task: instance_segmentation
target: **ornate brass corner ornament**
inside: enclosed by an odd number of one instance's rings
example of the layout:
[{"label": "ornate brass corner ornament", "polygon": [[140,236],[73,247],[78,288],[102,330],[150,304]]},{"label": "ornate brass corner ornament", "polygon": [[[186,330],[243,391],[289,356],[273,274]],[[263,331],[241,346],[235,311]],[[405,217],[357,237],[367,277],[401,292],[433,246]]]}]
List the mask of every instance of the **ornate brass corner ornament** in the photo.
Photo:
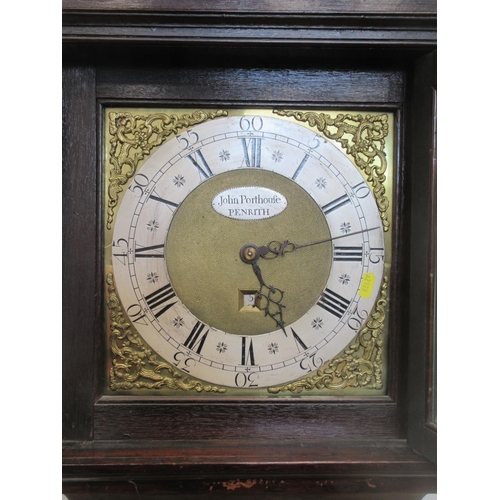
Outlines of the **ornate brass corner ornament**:
[{"label": "ornate brass corner ornament", "polygon": [[107,305],[110,311],[111,329],[110,341],[113,357],[109,375],[109,386],[111,390],[150,389],[159,389],[165,386],[169,389],[174,390],[204,392],[225,393],[226,389],[204,384],[185,375],[170,365],[157,359],[157,355],[145,346],[139,334],[131,329],[130,324],[126,322],[121,305],[114,286],[113,273],[107,273],[106,282],[108,286],[108,292]]},{"label": "ornate brass corner ornament", "polygon": [[387,293],[388,279],[386,275],[382,286],[379,298],[371,315],[364,328],[361,329],[353,343],[344,349],[342,353],[329,362],[326,367],[318,370],[311,376],[280,386],[268,388],[268,392],[275,394],[288,391],[297,394],[306,391],[325,389],[332,390],[340,390],[349,387],[353,388],[378,389],[383,389],[382,376],[382,348],[383,344],[382,335],[384,329],[385,309],[387,302]]},{"label": "ornate brass corner ornament", "polygon": [[[385,152],[385,138],[389,133],[388,115],[384,114],[376,115],[342,114],[332,117],[328,114],[323,113],[292,111],[275,108],[272,112],[280,116],[290,117],[302,122],[307,122],[310,127],[314,127],[326,137],[339,143],[354,160],[357,167],[367,175],[367,181],[371,183],[385,232],[388,231],[390,225],[387,213],[389,206],[389,201],[385,194],[386,192],[384,183],[386,179],[387,160]],[[336,133],[327,129],[331,126],[336,127]],[[350,138],[345,137],[347,134]]]},{"label": "ornate brass corner ornament", "polygon": [[109,112],[109,118],[110,148],[109,159],[111,166],[109,177],[107,217],[106,227],[110,230],[114,217],[114,210],[118,202],[119,196],[128,180],[135,175],[139,162],[155,148],[165,142],[168,137],[190,126],[202,123],[208,120],[228,115],[228,111],[222,110],[207,112],[198,110],[190,114],[185,114],[180,116],[173,114],[156,113],[146,116],[139,115],[123,112]]}]

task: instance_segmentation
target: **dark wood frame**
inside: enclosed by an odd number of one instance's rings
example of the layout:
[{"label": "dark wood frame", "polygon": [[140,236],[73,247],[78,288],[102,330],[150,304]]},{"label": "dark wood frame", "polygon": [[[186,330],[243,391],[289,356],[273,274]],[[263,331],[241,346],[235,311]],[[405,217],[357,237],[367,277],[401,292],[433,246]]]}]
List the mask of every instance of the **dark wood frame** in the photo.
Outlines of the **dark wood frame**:
[{"label": "dark wood frame", "polygon": [[410,301],[413,305],[409,313],[410,349],[413,355],[409,361],[409,378],[410,390],[414,395],[409,401],[409,416],[408,439],[410,446],[416,447],[423,454],[435,462],[437,458],[436,439],[437,427],[431,416],[431,411],[436,395],[433,391],[433,379],[436,375],[435,361],[436,357],[435,328],[436,312],[435,308],[436,292],[436,243],[437,135],[437,112],[436,107],[437,91],[436,52],[417,59],[415,66],[415,90],[418,94],[413,114],[414,129],[419,127],[419,133],[414,135],[412,155],[413,174],[412,189],[412,199],[418,199],[419,203],[413,205],[412,215],[411,236],[413,243],[410,274],[412,278]]},{"label": "dark wood frame", "polygon": [[[63,323],[63,490],[74,500],[92,492],[92,498],[128,498],[127,494],[192,494],[211,491],[225,494],[233,487],[252,494],[269,491],[295,496],[305,492],[340,498],[357,498],[355,494],[383,493],[385,498],[418,498],[436,489],[436,466],[413,450],[435,459],[435,437],[429,436],[422,450],[415,429],[422,427],[422,374],[413,366],[426,364],[426,326],[419,323],[410,327],[410,318],[424,314],[423,322],[433,311],[419,309],[420,299],[409,293],[422,268],[432,263],[419,261],[412,251],[414,241],[432,238],[432,224],[411,224],[429,204],[429,170],[416,153],[430,143],[422,123],[433,118],[422,111],[420,90],[430,82],[421,67],[436,64],[427,60],[436,47],[435,2],[335,2],[286,2],[287,8],[271,2],[158,2],[101,2],[97,11],[94,1],[63,1]],[[109,105],[188,106],[212,107],[239,106],[330,107],[395,111],[398,137],[393,262],[398,272],[391,283],[391,297],[398,297],[391,315],[389,394],[370,400],[351,398],[341,401],[310,399],[216,401],[197,399],[102,397],[100,381],[104,380],[103,285],[100,227],[100,145],[102,108]],[[411,185],[426,179],[420,192]],[[410,350],[418,349],[418,357],[407,356]]]}]

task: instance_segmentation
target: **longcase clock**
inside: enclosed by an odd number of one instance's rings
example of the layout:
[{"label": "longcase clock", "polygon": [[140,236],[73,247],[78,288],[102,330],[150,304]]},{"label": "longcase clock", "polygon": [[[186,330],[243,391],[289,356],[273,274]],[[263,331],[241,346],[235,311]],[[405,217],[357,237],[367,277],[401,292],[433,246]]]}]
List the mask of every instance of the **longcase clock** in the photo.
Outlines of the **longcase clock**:
[{"label": "longcase clock", "polygon": [[70,1],[63,3],[64,103],[64,306],[63,492],[71,499],[170,495],[225,494],[234,490],[257,494],[274,493],[350,499],[369,494],[413,500],[435,490],[436,410],[434,300],[435,158],[427,152],[436,150],[435,4],[403,2],[395,13],[390,1],[343,7],[320,1],[306,7],[215,2],[200,11],[194,2],[181,6],[169,1],[145,7],[133,2],[124,9]]}]

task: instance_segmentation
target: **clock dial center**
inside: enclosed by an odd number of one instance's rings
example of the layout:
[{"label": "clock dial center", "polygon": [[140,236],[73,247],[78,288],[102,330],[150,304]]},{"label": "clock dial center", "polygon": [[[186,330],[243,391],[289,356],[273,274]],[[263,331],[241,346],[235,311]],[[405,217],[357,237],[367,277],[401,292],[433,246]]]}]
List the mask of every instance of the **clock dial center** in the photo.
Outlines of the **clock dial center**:
[{"label": "clock dial center", "polygon": [[244,263],[251,263],[255,261],[259,256],[258,250],[256,246],[251,244],[250,244],[243,246],[240,252],[240,255]]},{"label": "clock dial center", "polygon": [[[251,266],[243,265],[258,263],[266,283],[286,292],[286,312],[284,316],[286,324],[291,324],[308,311],[321,295],[329,275],[333,256],[331,245],[323,245],[296,255],[288,255],[284,258],[271,260],[260,259],[260,248],[249,241],[264,245],[277,238],[292,237],[296,240],[307,241],[320,235],[325,238],[330,238],[330,231],[324,215],[319,206],[303,188],[285,176],[267,170],[243,168],[217,175],[203,182],[188,195],[177,209],[170,226],[165,248],[165,255],[168,273],[174,290],[184,305],[202,322],[224,332],[241,335],[252,335],[268,333],[278,329],[276,323],[263,312],[249,315],[246,309],[240,306],[240,290],[259,288],[259,283]],[[212,208],[212,201],[222,191],[256,186],[280,193],[288,200],[288,204],[282,212],[272,217],[255,220],[238,220],[223,216]],[[206,253],[206,248],[218,248],[217,252]]]}]

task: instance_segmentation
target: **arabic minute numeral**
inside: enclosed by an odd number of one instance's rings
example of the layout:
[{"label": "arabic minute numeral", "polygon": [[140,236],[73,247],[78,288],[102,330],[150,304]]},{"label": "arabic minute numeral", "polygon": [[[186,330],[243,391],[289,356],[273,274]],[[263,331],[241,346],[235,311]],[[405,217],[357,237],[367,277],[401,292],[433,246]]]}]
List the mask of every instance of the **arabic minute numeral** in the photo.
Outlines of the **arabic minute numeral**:
[{"label": "arabic minute numeral", "polygon": [[303,359],[301,361],[299,365],[301,369],[308,372],[309,373],[321,367],[323,363],[322,359],[313,354],[314,355],[308,355]]},{"label": "arabic minute numeral", "polygon": [[369,188],[364,181],[363,181],[358,184],[357,185],[352,187],[352,188],[356,195],[358,199],[362,199],[367,197],[370,193],[370,189]]},{"label": "arabic minute numeral", "polygon": [[354,312],[349,319],[347,323],[349,327],[353,330],[357,332],[361,327],[368,317],[368,312],[365,310],[359,310],[358,306],[356,306],[356,308]]},{"label": "arabic minute numeral", "polygon": [[263,125],[263,121],[262,117],[258,116],[250,117],[243,116],[240,120],[240,129],[246,132],[251,130],[255,131],[259,131],[262,129]]},{"label": "arabic minute numeral", "polygon": [[310,152],[315,149],[316,149],[321,145],[322,139],[319,135],[315,135],[315,137],[309,141],[308,145],[310,150],[309,152]]},{"label": "arabic minute numeral", "polygon": [[123,238],[119,238],[116,242],[113,240],[113,247],[112,254],[121,264],[126,265],[126,258],[128,251],[128,244],[127,240]]},{"label": "arabic minute numeral", "polygon": [[132,322],[144,325],[147,325],[148,323],[145,319],[145,314],[143,310],[140,306],[139,304],[133,304],[128,307],[126,311],[128,316],[132,321]]},{"label": "arabic minute numeral", "polygon": [[144,188],[149,184],[149,180],[148,177],[141,173],[137,173],[134,177],[134,179],[128,189],[133,192],[136,196],[140,198],[143,194],[144,192]]},{"label": "arabic minute numeral", "polygon": [[199,138],[198,134],[190,129],[183,133],[176,136],[176,138],[178,142],[181,149],[181,150],[185,150],[189,148],[192,148],[195,143],[198,142]]},{"label": "arabic minute numeral", "polygon": [[383,253],[384,249],[382,248],[371,248],[370,251],[369,261],[374,264],[378,264],[384,257]]},{"label": "arabic minute numeral", "polygon": [[197,364],[196,360],[192,358],[187,354],[178,350],[173,357],[175,366],[187,373],[190,373],[190,369]]},{"label": "arabic minute numeral", "polygon": [[238,372],[235,376],[235,383],[236,387],[258,387],[258,383],[257,383],[259,376],[258,372],[253,372],[246,374],[242,372]]}]

